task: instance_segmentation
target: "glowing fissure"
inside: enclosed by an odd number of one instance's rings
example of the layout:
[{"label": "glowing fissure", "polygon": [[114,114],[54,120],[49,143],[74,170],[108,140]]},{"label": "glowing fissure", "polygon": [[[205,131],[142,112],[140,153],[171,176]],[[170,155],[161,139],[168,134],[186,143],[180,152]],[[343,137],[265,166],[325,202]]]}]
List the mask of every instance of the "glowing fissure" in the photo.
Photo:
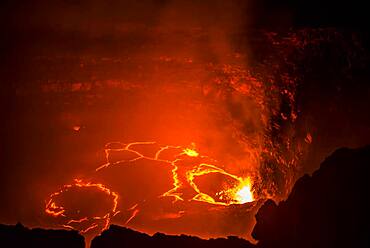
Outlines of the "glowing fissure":
[{"label": "glowing fissure", "polygon": [[[115,142],[106,144],[105,153],[106,163],[96,169],[96,172],[124,162],[132,162],[140,159],[144,159],[164,162],[172,166],[172,172],[173,188],[157,197],[173,197],[175,201],[198,201],[218,205],[244,204],[255,200],[253,193],[253,184],[250,176],[242,177],[229,173],[215,165],[203,163],[196,164],[190,168],[186,168],[182,176],[179,175],[179,169],[183,170],[180,164],[188,159],[197,159],[208,158],[207,156],[203,156],[195,149],[195,145],[191,148],[184,148],[180,146],[164,146],[160,147],[153,157],[144,155],[133,148],[136,145],[152,145],[156,142],[135,142],[127,144],[123,144],[119,142]],[[51,194],[46,202],[45,213],[56,218],[62,218],[66,222],[60,226],[67,228],[79,230],[83,234],[93,230],[101,231],[107,228],[111,222],[111,218],[119,213],[118,208],[119,208],[118,199],[122,197],[115,193],[107,186],[100,183],[86,182],[80,179],[75,179],[73,184],[64,185],[59,191]],[[73,188],[89,190],[87,189],[92,189],[102,193],[107,197],[111,198],[111,206],[103,216],[83,216],[79,218],[74,218],[68,209],[60,203],[61,197]],[[231,178],[237,182],[234,187],[223,189],[212,196],[201,191],[193,179],[212,173],[218,173]],[[135,155],[133,158],[115,161],[111,161],[111,155],[115,152],[123,152],[127,151]],[[127,210],[133,211],[125,223],[128,224],[140,213],[139,204],[136,204]],[[190,198],[184,198],[181,190],[184,185],[187,185],[194,190],[194,195]],[[172,159],[168,159],[162,158],[162,153],[171,149],[177,151]],[[87,226],[79,226],[83,223],[87,223]],[[98,221],[104,221],[101,226]],[[78,209],[76,212],[81,213]],[[214,197],[218,196],[218,200]]]},{"label": "glowing fissure", "polygon": [[[200,164],[192,170],[187,172],[187,177],[188,181],[194,190],[198,193],[192,200],[207,202],[213,204],[225,205],[238,204],[242,204],[254,201],[251,179],[248,177],[244,178],[231,174],[216,166],[208,164]],[[203,193],[194,182],[194,179],[199,176],[205,175],[212,173],[219,173],[230,177],[236,180],[238,183],[237,187],[230,188],[217,192],[216,195],[220,195],[220,199],[225,199],[225,201],[217,201],[212,197],[207,194]]]},{"label": "glowing fissure", "polygon": [[[71,229],[76,229],[76,226],[74,224],[88,223],[86,227],[78,230],[83,234],[98,227],[100,225],[95,222],[97,220],[103,220],[103,225],[101,231],[107,228],[111,220],[112,216],[118,213],[117,209],[119,196],[104,185],[99,183],[84,182],[80,179],[75,179],[73,184],[69,184],[65,185],[58,191],[50,195],[45,207],[45,212],[49,215],[56,217],[61,217],[65,219],[65,223],[60,226]],[[111,199],[111,208],[107,211],[105,215],[101,216],[85,216],[81,218],[77,219],[72,219],[74,218],[66,213],[72,210],[67,209],[63,206],[59,205],[58,202],[62,196],[62,195],[75,188],[82,189],[91,189],[95,190],[104,194]],[[87,222],[91,222],[90,224]],[[79,212],[79,210],[76,211]]]}]

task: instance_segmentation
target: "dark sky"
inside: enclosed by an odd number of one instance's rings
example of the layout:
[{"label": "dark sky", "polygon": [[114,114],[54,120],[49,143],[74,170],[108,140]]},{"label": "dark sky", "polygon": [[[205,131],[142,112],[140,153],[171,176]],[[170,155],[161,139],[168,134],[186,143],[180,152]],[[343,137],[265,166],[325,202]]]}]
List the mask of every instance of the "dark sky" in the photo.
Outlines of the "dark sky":
[{"label": "dark sky", "polygon": [[366,4],[361,0],[349,1],[340,1],[328,0],[324,1],[312,0],[293,1],[289,0],[279,1],[267,0],[257,1],[251,0],[213,1],[209,0],[199,1],[169,0],[121,1],[117,0],[101,1],[96,0],[90,1],[66,0],[52,1],[37,0],[32,2],[26,1],[2,1],[2,9],[5,27],[14,25],[24,29],[33,28],[50,28],[76,30],[93,28],[102,31],[99,27],[109,27],[132,22],[151,26],[156,25],[164,12],[173,6],[180,10],[177,14],[183,14],[189,17],[208,19],[209,21],[230,18],[235,21],[237,11],[243,11],[243,23],[249,27],[282,28],[289,28],[293,26],[328,26],[359,27],[366,28],[368,18]]}]

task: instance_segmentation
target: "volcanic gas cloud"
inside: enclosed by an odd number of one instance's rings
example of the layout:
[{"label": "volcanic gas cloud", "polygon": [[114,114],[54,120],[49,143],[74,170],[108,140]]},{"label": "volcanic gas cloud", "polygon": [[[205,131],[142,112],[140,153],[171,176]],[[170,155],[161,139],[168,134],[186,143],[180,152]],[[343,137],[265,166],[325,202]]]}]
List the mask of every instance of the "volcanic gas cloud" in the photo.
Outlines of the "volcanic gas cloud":
[{"label": "volcanic gas cloud", "polygon": [[[181,130],[161,130],[161,133],[172,132],[179,134],[171,139],[195,141],[184,145],[172,144],[161,144],[157,141],[123,142],[109,142],[104,147],[105,163],[96,166],[95,170],[79,178],[73,178],[46,199],[45,213],[54,218],[54,223],[63,227],[75,229],[86,235],[98,233],[107,228],[111,222],[129,226],[149,232],[160,230],[173,233],[184,232],[201,235],[222,235],[223,231],[219,231],[228,226],[241,216],[252,216],[262,200],[269,197],[279,199],[287,194],[293,181],[292,168],[297,167],[297,160],[303,153],[294,143],[292,131],[282,133],[276,141],[272,134],[280,129],[281,121],[292,125],[298,116],[294,108],[294,91],[289,91],[293,82],[288,80],[282,85],[277,85],[272,82],[263,82],[254,77],[246,68],[239,65],[207,65],[210,78],[200,84],[195,81],[190,97],[187,89],[178,84],[160,86],[162,94],[174,94],[185,93],[189,98],[180,103],[184,108],[154,109],[159,116],[162,111],[169,111],[169,114],[180,115],[185,124]],[[245,225],[235,226],[225,233],[242,235],[248,229]],[[211,231],[203,234],[197,224],[210,219]],[[283,183],[276,181],[274,175],[278,171],[285,174]],[[283,96],[288,96],[285,100],[290,108],[284,112],[279,108],[284,100]],[[193,71],[204,65],[194,65]],[[155,101],[149,97],[143,97],[143,100]],[[173,101],[164,97],[163,101]]]},{"label": "volcanic gas cloud", "polygon": [[[74,176],[56,191],[45,197],[45,212],[53,225],[76,229],[88,236],[96,234],[107,228],[111,222],[148,232],[185,233],[206,237],[232,235],[238,235],[248,238],[254,221],[254,212],[265,198],[281,199],[286,197],[299,171],[298,162],[312,138],[309,133],[301,130],[299,136],[294,126],[300,114],[296,102],[297,79],[281,71],[278,61],[271,59],[266,63],[253,64],[245,47],[232,42],[232,37],[246,35],[235,32],[241,27],[235,24],[235,5],[228,11],[218,7],[211,16],[223,19],[222,25],[210,25],[212,18],[201,15],[191,18],[184,13],[193,13],[185,1],[182,6],[165,8],[156,26],[143,28],[127,25],[122,27],[122,31],[146,41],[133,53],[107,57],[102,55],[79,57],[79,69],[91,72],[89,82],[74,82],[70,91],[86,93],[87,102],[98,105],[99,110],[88,115],[86,123],[82,114],[77,119],[82,123],[75,123],[71,117],[71,130],[77,134],[87,132],[90,126],[97,126],[88,133],[88,143],[96,142],[95,135],[108,142],[101,142],[103,163],[92,164],[91,169],[83,175]],[[46,94],[57,91],[60,84],[50,82],[42,87]],[[128,50],[132,42],[119,48]],[[199,5],[196,9],[207,10],[207,6]],[[266,34],[267,40],[274,34]],[[284,44],[271,41],[269,44]],[[100,89],[114,89],[105,92]]]}]

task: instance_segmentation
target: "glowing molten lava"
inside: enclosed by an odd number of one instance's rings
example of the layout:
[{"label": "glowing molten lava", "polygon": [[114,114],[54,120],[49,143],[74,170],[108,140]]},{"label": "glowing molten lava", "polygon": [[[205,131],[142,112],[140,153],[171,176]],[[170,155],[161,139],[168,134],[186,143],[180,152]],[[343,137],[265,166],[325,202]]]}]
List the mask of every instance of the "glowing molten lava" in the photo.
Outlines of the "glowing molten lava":
[{"label": "glowing molten lava", "polygon": [[237,191],[235,195],[235,197],[239,203],[243,204],[245,203],[254,201],[252,189],[251,179],[248,176],[241,184]]},{"label": "glowing molten lava", "polygon": [[[168,165],[172,170],[172,174],[173,188],[163,193],[156,196],[159,199],[166,197],[174,197],[175,201],[178,200],[190,202],[197,201],[218,205],[228,206],[234,204],[243,204],[254,201],[252,182],[250,176],[243,177],[232,174],[217,166],[206,162],[214,161],[208,157],[200,155],[194,148],[183,148],[180,146],[165,146],[159,147],[157,151],[151,155],[146,154],[143,151],[139,152],[139,148],[146,147],[157,144],[154,142],[137,142],[126,144],[116,142],[107,144],[105,151],[106,159],[106,163],[95,170],[95,174],[119,166],[127,166],[134,162],[141,161],[148,163],[160,162],[164,165]],[[123,211],[131,211],[127,219],[124,223],[128,224],[133,219],[140,213],[140,202],[136,202],[133,206],[128,209],[122,209],[118,201],[119,197],[125,202],[125,196],[121,196],[115,191],[100,183],[84,182],[75,178],[74,184],[69,184],[65,185],[58,191],[50,195],[45,207],[45,212],[49,215],[56,218],[61,218],[61,226],[68,228],[79,230],[82,234],[92,230],[96,230],[100,231],[106,229],[111,222],[112,217]],[[216,175],[219,177],[218,181],[206,180],[211,187],[211,190],[203,189],[202,183],[197,180],[210,175]],[[95,207],[96,201],[101,205],[106,202],[105,207]]]},{"label": "glowing molten lava", "polygon": [[[187,179],[189,183],[192,187],[198,194],[192,198],[193,200],[206,202],[208,203],[220,205],[242,204],[254,201],[252,190],[252,186],[250,177],[243,178],[229,173],[218,167],[210,164],[200,164],[191,170],[187,172]],[[212,196],[203,192],[195,182],[195,178],[211,174],[218,174],[224,176],[225,179],[232,182],[226,185]]]},{"label": "glowing molten lava", "polygon": [[199,156],[199,154],[196,150],[188,148],[186,148],[183,150],[184,154],[185,154],[191,157],[195,157]]},{"label": "glowing molten lava", "polygon": [[[99,230],[103,230],[107,228],[110,223],[112,217],[118,213],[117,209],[118,199],[119,198],[118,194],[112,191],[105,186],[98,183],[84,182],[79,179],[75,179],[73,184],[64,185],[60,190],[50,195],[45,207],[45,211],[47,214],[57,218],[61,218],[62,222],[61,226],[71,229],[77,229],[82,233],[86,233],[94,229],[99,228]],[[89,210],[90,204],[96,204],[97,200],[103,205],[93,211]],[[78,199],[82,202],[86,201],[84,205],[80,204],[76,199]]]}]

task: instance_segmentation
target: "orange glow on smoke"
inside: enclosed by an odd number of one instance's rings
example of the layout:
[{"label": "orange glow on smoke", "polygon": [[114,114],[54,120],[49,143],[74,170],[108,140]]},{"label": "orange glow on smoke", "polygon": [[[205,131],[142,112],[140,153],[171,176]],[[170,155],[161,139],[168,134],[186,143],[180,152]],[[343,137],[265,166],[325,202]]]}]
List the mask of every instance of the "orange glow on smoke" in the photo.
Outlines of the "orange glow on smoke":
[{"label": "orange glow on smoke", "polygon": [[[297,165],[305,149],[294,126],[298,114],[295,102],[295,81],[286,76],[278,81],[263,71],[253,74],[242,64],[208,64],[204,69],[202,63],[192,63],[195,77],[183,81],[168,76],[165,69],[154,76],[153,82],[161,82],[138,87],[135,83],[122,84],[123,88],[136,89],[140,98],[127,103],[129,107],[124,106],[125,117],[117,116],[117,123],[124,123],[123,128],[117,124],[117,137],[126,137],[137,138],[136,132],[142,137],[151,137],[166,144],[161,145],[154,141],[141,141],[129,143],[113,142],[107,143],[104,149],[105,161],[82,180],[77,180],[72,184],[63,186],[60,190],[50,195],[45,208],[45,213],[57,220],[57,224],[63,227],[76,229],[83,233],[100,231],[116,220],[125,225],[141,225],[145,229],[156,220],[160,220],[167,224],[168,219],[177,219],[194,214],[202,215],[205,209],[224,209],[242,208],[257,205],[260,199],[273,198],[279,200],[286,196],[294,182],[298,170]],[[81,202],[84,194],[92,198],[97,193],[102,201],[108,202],[100,209],[96,210],[102,203],[96,200],[90,200],[92,211],[83,203],[72,205],[71,201]],[[85,129],[85,124],[71,126],[76,133]],[[304,140],[307,145],[313,141],[310,133]],[[76,196],[69,196],[69,191],[76,188],[80,189],[75,192]],[[167,66],[170,61],[183,62],[175,59],[158,63]],[[152,211],[155,205],[161,209],[156,212]],[[288,108],[282,114],[281,106]],[[97,114],[96,119],[106,120]],[[69,205],[77,209],[71,212]],[[149,197],[147,191],[155,192]],[[155,168],[147,173],[146,168]],[[184,76],[189,74],[187,70]]]}]

